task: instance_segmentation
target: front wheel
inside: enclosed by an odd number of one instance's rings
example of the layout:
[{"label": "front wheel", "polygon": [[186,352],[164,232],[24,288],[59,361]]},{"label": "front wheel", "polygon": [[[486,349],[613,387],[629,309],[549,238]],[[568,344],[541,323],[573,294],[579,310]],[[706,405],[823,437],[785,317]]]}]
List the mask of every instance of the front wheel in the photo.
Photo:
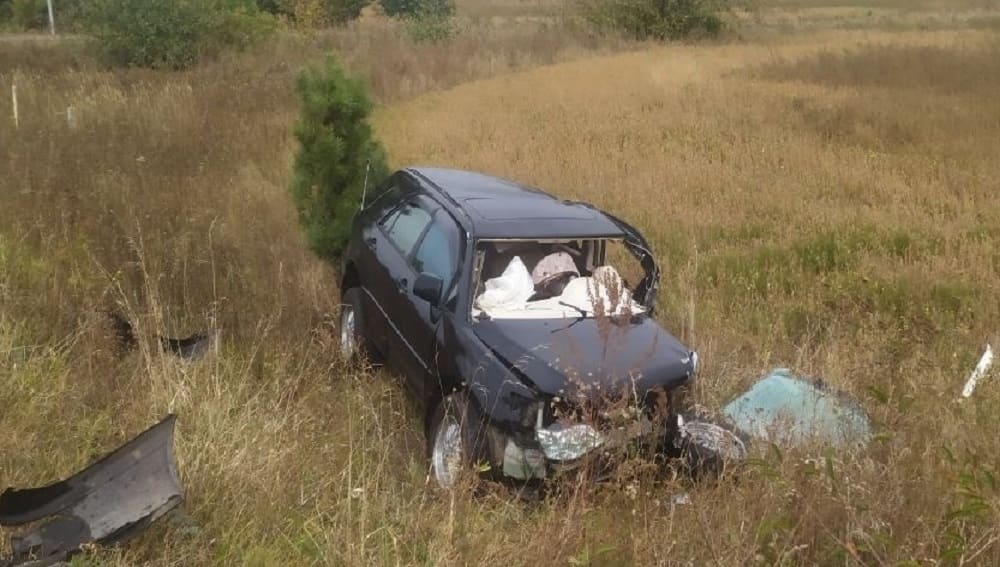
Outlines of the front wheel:
[{"label": "front wheel", "polygon": [[430,421],[427,436],[431,475],[439,487],[447,489],[452,488],[463,474],[472,473],[475,464],[485,455],[484,447],[485,443],[483,421],[478,411],[463,391],[458,391],[447,396],[438,404]]}]

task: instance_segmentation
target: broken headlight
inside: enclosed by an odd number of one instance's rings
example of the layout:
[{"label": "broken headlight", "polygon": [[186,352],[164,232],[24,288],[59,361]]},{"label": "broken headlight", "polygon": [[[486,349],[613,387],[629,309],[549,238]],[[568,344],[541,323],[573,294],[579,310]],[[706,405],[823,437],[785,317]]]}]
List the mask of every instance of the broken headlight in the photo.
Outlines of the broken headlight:
[{"label": "broken headlight", "polygon": [[599,447],[604,443],[604,438],[597,430],[586,424],[577,424],[567,425],[556,422],[546,428],[536,428],[536,437],[546,457],[551,460],[560,461],[569,461],[574,460]]}]

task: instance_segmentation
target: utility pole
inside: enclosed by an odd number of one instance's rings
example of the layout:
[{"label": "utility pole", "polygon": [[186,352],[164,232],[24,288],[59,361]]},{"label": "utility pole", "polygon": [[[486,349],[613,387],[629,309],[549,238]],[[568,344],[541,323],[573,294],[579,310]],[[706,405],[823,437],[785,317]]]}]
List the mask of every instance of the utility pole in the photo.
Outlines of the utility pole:
[{"label": "utility pole", "polygon": [[53,0],[47,0],[48,17],[49,21],[50,33],[55,36],[55,29],[53,7]]}]

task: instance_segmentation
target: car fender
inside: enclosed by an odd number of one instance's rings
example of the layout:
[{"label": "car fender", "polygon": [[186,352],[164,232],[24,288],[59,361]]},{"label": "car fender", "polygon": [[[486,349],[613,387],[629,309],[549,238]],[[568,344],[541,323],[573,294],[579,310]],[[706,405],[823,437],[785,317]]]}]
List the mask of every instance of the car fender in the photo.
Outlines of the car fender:
[{"label": "car fender", "polygon": [[455,325],[451,317],[443,317],[440,329],[442,341],[437,344],[449,345],[455,351],[438,357],[439,361],[450,361],[447,365],[439,368],[442,396],[458,388],[466,389],[483,416],[489,419],[495,426],[508,432],[528,431],[534,422],[530,413],[537,406],[538,394],[518,377],[516,371],[510,368],[484,345],[472,331],[471,327]]}]

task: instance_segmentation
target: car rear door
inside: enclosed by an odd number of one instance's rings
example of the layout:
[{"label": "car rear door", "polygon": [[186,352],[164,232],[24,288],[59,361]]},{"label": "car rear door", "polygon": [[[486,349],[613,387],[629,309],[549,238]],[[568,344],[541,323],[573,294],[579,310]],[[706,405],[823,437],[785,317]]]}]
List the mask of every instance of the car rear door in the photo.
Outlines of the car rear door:
[{"label": "car rear door", "polygon": [[413,188],[404,183],[403,177],[397,174],[369,193],[370,202],[360,213],[358,223],[358,233],[352,241],[353,249],[349,254],[361,277],[361,282],[366,293],[364,314],[366,334],[381,354],[389,355],[389,339],[392,334],[389,318],[386,293],[392,289],[388,282],[384,266],[385,258],[399,253],[389,242],[380,225],[401,203],[413,193]]}]

